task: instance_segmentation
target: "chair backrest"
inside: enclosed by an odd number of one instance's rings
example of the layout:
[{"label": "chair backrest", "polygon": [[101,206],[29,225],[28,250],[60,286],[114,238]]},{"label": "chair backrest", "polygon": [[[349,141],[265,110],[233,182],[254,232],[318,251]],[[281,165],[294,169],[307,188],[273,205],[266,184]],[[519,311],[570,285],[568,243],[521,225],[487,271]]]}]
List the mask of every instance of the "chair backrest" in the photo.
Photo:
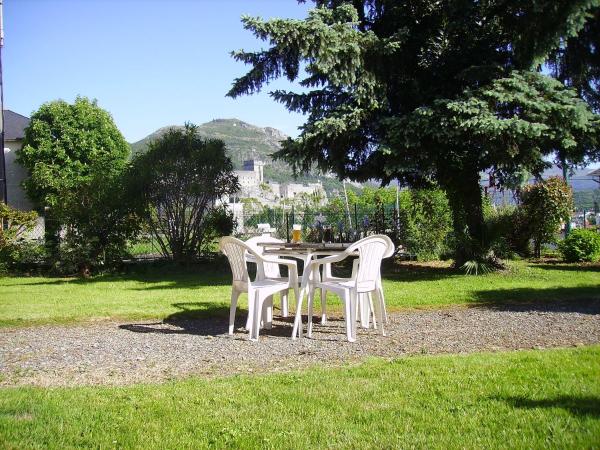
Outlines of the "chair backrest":
[{"label": "chair backrest", "polygon": [[[263,242],[266,243],[282,243],[285,241],[269,236],[257,236],[249,239],[244,242],[257,253],[261,255],[263,254],[264,248],[256,244]],[[279,265],[274,263],[268,263],[266,262],[262,264],[264,271],[264,277],[269,278],[277,278],[281,277]]]},{"label": "chair backrest", "polygon": [[232,271],[234,283],[248,283],[248,272],[246,262],[246,253],[249,251],[254,254],[254,251],[242,241],[231,236],[227,236],[220,239],[219,244],[219,248],[227,257]]},{"label": "chair backrest", "polygon": [[383,259],[388,258],[394,255],[396,249],[394,244],[392,240],[389,236],[385,235],[377,235],[380,236],[385,240],[386,240],[388,246],[385,253],[384,252]]},{"label": "chair backrest", "polygon": [[351,245],[346,251],[349,253],[358,252],[359,256],[359,264],[356,279],[357,284],[364,283],[376,283],[380,273],[381,262],[384,256],[388,251],[391,240],[386,235],[373,235],[362,239]]}]

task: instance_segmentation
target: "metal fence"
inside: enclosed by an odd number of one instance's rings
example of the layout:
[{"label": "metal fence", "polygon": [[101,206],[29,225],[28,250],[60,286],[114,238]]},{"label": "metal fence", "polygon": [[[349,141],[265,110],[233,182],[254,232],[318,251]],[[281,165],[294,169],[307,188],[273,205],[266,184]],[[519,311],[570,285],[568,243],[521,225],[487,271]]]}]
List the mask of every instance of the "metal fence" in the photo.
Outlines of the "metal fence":
[{"label": "metal fence", "polygon": [[367,207],[354,204],[343,210],[331,210],[326,207],[320,208],[271,208],[265,207],[252,210],[245,210],[243,214],[237,218],[238,222],[237,226],[238,234],[243,235],[259,234],[258,225],[267,223],[276,230],[275,235],[280,238],[289,241],[291,237],[293,225],[301,225],[304,239],[314,241],[322,241],[326,233],[330,231],[333,242],[352,242],[372,233],[381,234],[387,234],[394,238],[397,234],[399,227],[398,212],[394,205],[388,205],[378,204]]}]

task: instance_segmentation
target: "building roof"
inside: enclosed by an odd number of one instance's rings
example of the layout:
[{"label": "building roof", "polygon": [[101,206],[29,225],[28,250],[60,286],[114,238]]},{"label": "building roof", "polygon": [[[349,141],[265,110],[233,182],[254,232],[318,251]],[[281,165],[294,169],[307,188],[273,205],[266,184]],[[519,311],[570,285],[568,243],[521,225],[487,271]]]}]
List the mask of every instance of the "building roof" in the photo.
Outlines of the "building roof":
[{"label": "building roof", "polygon": [[594,177],[600,177],[600,169],[597,169],[587,174],[587,176]]},{"label": "building roof", "polygon": [[4,110],[4,126],[5,140],[22,140],[24,137],[24,132],[25,128],[29,125],[30,120],[29,118],[14,112],[10,110]]}]

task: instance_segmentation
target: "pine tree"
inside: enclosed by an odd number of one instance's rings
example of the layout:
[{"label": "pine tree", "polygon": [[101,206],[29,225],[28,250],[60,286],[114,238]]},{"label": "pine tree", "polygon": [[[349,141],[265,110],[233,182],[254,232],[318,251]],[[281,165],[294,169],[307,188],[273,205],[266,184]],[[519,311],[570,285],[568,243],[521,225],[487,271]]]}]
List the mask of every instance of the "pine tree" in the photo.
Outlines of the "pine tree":
[{"label": "pine tree", "polygon": [[281,77],[299,81],[305,92],[275,91],[270,95],[291,110],[308,115],[298,138],[287,140],[276,156],[290,162],[296,171],[305,171],[315,167],[360,181],[375,178],[387,182],[394,179],[413,185],[438,184],[446,191],[453,213],[457,265],[469,259],[485,259],[487,252],[479,173],[491,170],[499,181],[515,171],[525,169],[538,174],[557,150],[571,162],[597,157],[599,120],[573,90],[536,71],[559,42],[577,37],[589,16],[587,12],[600,5],[599,0],[477,1],[381,0],[319,1],[305,20],[242,18],[245,27],[271,46],[259,52],[234,51],[234,58],[252,66],[248,73],[235,81],[228,95],[232,97],[257,92],[271,80]]}]

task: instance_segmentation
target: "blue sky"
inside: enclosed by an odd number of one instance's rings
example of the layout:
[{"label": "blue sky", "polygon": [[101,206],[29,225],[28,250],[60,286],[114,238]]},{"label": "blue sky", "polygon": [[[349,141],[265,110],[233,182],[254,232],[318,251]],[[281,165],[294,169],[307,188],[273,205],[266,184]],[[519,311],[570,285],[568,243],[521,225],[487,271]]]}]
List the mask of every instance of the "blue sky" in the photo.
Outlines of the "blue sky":
[{"label": "blue sky", "polygon": [[[268,89],[262,93],[233,100],[225,96],[233,80],[246,72],[247,67],[231,58],[228,52],[238,49],[259,49],[263,44],[242,28],[240,17],[244,14],[264,17],[305,17],[309,5],[300,5],[294,0],[169,0],[4,0],[5,44],[2,55],[4,82],[5,108],[28,116],[44,102],[60,98],[70,102],[78,95],[96,98],[100,106],[108,110],[127,140],[131,142],[138,140],[160,127],[189,121],[199,124],[217,118],[236,118],[261,126],[273,126],[295,137],[303,116],[290,113],[267,96]],[[271,88],[288,88],[289,83],[278,80]]]}]

